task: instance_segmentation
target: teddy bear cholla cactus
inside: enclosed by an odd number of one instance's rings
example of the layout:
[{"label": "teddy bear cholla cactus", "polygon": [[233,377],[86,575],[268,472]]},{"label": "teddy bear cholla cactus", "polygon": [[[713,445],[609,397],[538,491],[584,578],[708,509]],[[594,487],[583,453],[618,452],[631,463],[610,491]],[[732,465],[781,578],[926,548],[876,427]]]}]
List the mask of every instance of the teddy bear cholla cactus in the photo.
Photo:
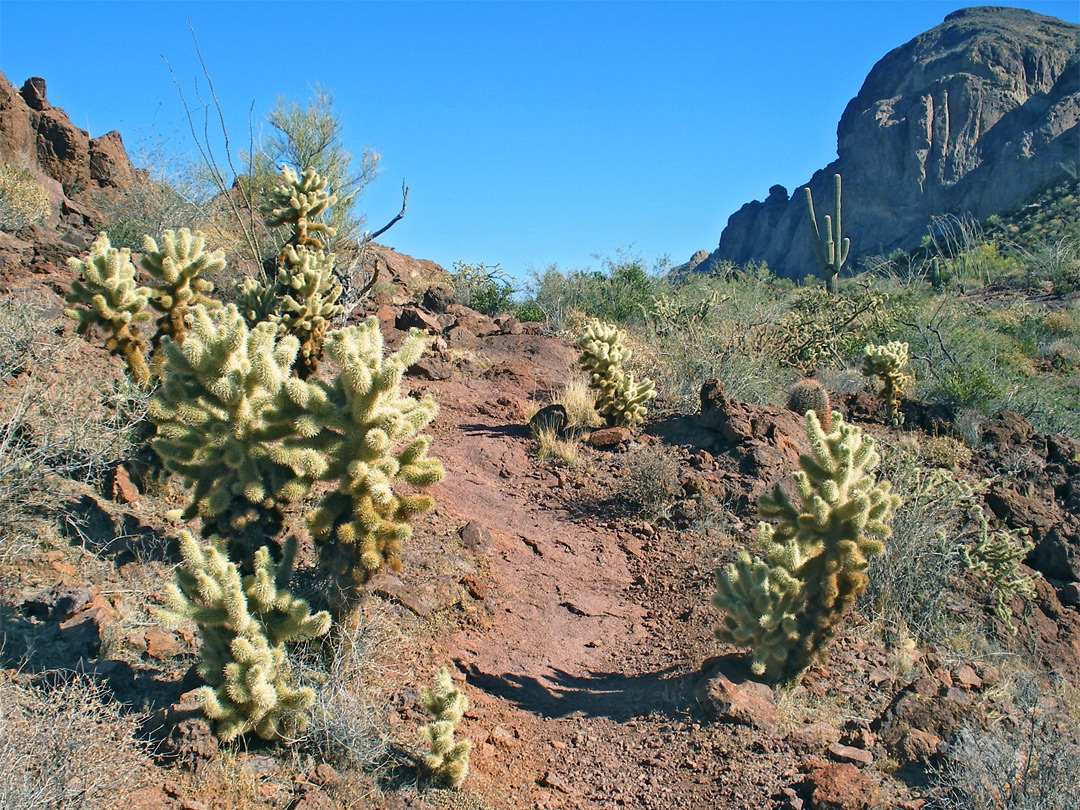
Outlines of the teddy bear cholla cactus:
[{"label": "teddy bear cholla cactus", "polygon": [[284,505],[304,497],[311,482],[295,472],[280,455],[279,442],[293,433],[295,421],[303,410],[286,396],[285,385],[299,349],[299,340],[290,336],[278,337],[272,323],[249,330],[236,308],[231,305],[212,311],[197,305],[191,312],[191,331],[182,346],[170,339],[163,342],[165,358],[163,382],[149,403],[148,416],[159,428],[153,445],[169,471],[180,475],[193,489],[189,506],[181,514],[182,519],[202,518],[204,537],[219,536],[227,539],[230,557],[239,562],[248,560],[257,548],[281,531]]},{"label": "teddy bear cholla cactus", "polygon": [[290,226],[293,232],[277,259],[277,275],[269,285],[249,277],[241,287],[242,311],[251,326],[266,320],[275,323],[280,333],[293,335],[300,340],[299,362],[296,369],[298,375],[305,379],[316,372],[330,322],[344,310],[337,302],[343,290],[333,276],[335,256],[324,252],[324,237],[334,236],[334,229],[321,220],[337,199],[326,190],[326,181],[311,168],[301,177],[287,167],[282,167],[283,183],[274,189],[261,209],[269,227]]},{"label": "teddy bear cholla cactus", "polygon": [[884,383],[882,394],[885,400],[886,419],[897,426],[903,422],[903,415],[898,413],[900,399],[903,395],[902,385],[906,383],[908,378],[906,372],[909,354],[908,343],[892,341],[883,346],[867,344],[863,351],[862,360],[862,373],[867,376],[876,376]]},{"label": "teddy bear cholla cactus", "polygon": [[215,308],[221,304],[209,297],[215,286],[203,276],[209,273],[220,272],[225,266],[224,250],[207,253],[205,234],[182,228],[178,233],[168,229],[161,235],[161,247],[148,235],[144,237],[141,265],[157,283],[152,285],[153,293],[150,302],[152,307],[162,313],[157,322],[156,345],[164,335],[171,337],[178,343],[183,343],[187,331],[185,319],[191,307],[198,305]]},{"label": "teddy bear cholla cactus", "polygon": [[355,610],[363,585],[386,564],[397,569],[400,543],[412,535],[411,518],[430,510],[434,499],[422,494],[397,492],[402,483],[420,491],[440,481],[444,473],[441,461],[426,456],[432,438],[421,434],[439,412],[432,396],[419,400],[401,393],[401,380],[406,369],[420,359],[425,347],[423,335],[415,329],[404,339],[398,352],[384,357],[384,342],[376,317],[361,324],[332,332],[326,342],[326,354],[342,371],[331,381],[289,381],[289,393],[306,411],[297,424],[298,434],[287,443],[294,468],[319,481],[335,482],[337,488],[326,496],[309,522],[323,563],[337,579],[339,602],[335,608],[340,617]]},{"label": "teddy bear cholla cactus", "polygon": [[102,233],[94,243],[86,259],[70,258],[67,265],[79,276],[71,282],[71,291],[64,299],[74,307],[64,313],[78,322],[77,333],[86,334],[93,326],[101,326],[108,334],[105,344],[110,353],[123,358],[134,381],[142,388],[150,388],[151,374],[146,359],[147,345],[137,325],[150,320],[151,314],[146,308],[153,291],[137,284],[130,250],[113,248],[106,234]]},{"label": "teddy bear cholla cactus", "polygon": [[800,456],[800,471],[793,475],[799,497],[797,505],[777,483],[772,493],[759,499],[758,545],[765,559],[753,559],[744,548],[735,563],[716,571],[716,591],[712,602],[725,613],[716,634],[721,641],[752,649],[754,671],[774,681],[792,681],[822,654],[844,616],[867,585],[868,558],[884,552],[883,540],[892,532],[887,524],[899,501],[887,482],[877,482],[872,473],[880,460],[873,440],[863,435],[858,427],[846,425],[839,413],[833,416],[832,432],[826,434],[813,410],[807,414],[807,432],[813,452]]},{"label": "teddy bear cholla cactus", "polygon": [[596,406],[598,413],[612,423],[623,426],[630,426],[643,421],[647,412],[646,403],[656,396],[653,382],[647,378],[636,381],[633,372],[625,372],[621,366],[631,358],[632,352],[624,343],[626,334],[613,325],[603,324],[594,318],[586,326],[584,334],[578,345],[582,352],[579,362],[581,366],[590,376],[590,385],[598,391]]},{"label": "teddy bear cholla cactus", "polygon": [[471,744],[469,740],[456,741],[454,735],[456,725],[462,718],[468,707],[467,697],[455,686],[448,670],[442,667],[436,680],[434,690],[424,687],[421,691],[421,701],[426,709],[434,716],[434,720],[420,729],[421,739],[430,746],[430,753],[424,754],[421,761],[426,769],[438,780],[451,787],[459,787],[467,776]]},{"label": "teddy bear cholla cactus", "polygon": [[291,537],[285,544],[284,559],[275,566],[265,545],[254,556],[254,572],[241,578],[236,566],[226,558],[220,540],[203,546],[187,531],[180,532],[180,549],[185,564],[177,572],[177,583],[167,585],[165,618],[175,624],[191,619],[198,625],[202,638],[201,659],[197,670],[207,685],[198,690],[204,713],[215,722],[216,734],[226,742],[253,730],[264,739],[292,739],[306,727],[314,693],[310,688],[296,686],[289,670],[285,643],[316,638],[328,632],[331,618],[325,611],[313,615],[307,603],[285,590],[296,553],[296,539]]}]

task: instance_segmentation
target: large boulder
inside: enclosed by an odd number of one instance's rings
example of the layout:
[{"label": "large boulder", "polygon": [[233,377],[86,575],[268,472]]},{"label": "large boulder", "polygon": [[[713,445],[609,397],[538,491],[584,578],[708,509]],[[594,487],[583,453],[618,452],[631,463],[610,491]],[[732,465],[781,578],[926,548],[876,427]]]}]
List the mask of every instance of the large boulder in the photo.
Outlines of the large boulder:
[{"label": "large boulder", "polygon": [[[1018,207],[1044,188],[1066,178],[1064,164],[1075,167],[1080,146],[1080,58],[1075,47],[1080,26],[1020,9],[981,6],[953,12],[943,23],[888,53],[874,66],[856,97],[847,106],[838,125],[838,159],[813,175],[809,182],[819,219],[831,208],[833,174],[843,176],[844,235],[851,237],[850,267],[861,258],[917,246],[934,216],[970,214],[980,219]],[[717,249],[701,267],[708,268],[723,259],[737,263],[764,260],[776,274],[795,279],[818,270],[811,243],[803,193],[774,186],[765,202],[749,202],[730,217]]]}]

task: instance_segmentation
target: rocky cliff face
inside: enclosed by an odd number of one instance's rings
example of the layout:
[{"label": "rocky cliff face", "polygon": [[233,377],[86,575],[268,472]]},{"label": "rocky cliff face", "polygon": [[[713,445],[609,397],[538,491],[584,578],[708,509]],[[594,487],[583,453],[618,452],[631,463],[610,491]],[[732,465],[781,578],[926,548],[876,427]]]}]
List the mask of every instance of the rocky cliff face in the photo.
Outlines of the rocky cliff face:
[{"label": "rocky cliff face", "polygon": [[[832,198],[832,175],[838,172],[843,176],[844,230],[853,242],[848,267],[867,257],[917,245],[934,215],[972,215],[979,219],[1017,207],[1043,187],[1066,176],[1062,163],[1075,168],[1080,160],[1080,26],[1019,9],[982,7],[959,10],[945,18],[945,22],[888,53],[870,72],[857,96],[848,104],[838,126],[838,159],[813,175],[807,185],[812,189],[820,218]],[[741,263],[764,260],[777,275],[796,278],[818,270],[810,242],[806,210],[801,192],[790,196],[783,186],[772,186],[765,202],[751,201],[731,216],[711,259]]]},{"label": "rocky cliff face", "polygon": [[137,173],[124,148],[119,131],[112,131],[97,138],[90,138],[89,133],[73,125],[67,114],[47,101],[45,80],[37,77],[29,78],[18,91],[0,72],[0,162],[13,164],[30,169],[50,193],[53,211],[50,225],[62,218],[76,224],[99,225],[101,217],[95,206],[129,187]]}]

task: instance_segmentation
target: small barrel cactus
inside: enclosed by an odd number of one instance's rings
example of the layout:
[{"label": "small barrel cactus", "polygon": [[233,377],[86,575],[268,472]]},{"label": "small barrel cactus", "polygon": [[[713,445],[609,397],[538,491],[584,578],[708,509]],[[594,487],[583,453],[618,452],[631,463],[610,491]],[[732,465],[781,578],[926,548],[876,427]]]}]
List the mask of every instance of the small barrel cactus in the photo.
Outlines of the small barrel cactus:
[{"label": "small barrel cactus", "polygon": [[828,430],[831,417],[831,404],[829,395],[823,384],[816,380],[810,378],[806,378],[795,383],[788,392],[787,408],[803,416],[809,411],[815,412],[824,428]]}]

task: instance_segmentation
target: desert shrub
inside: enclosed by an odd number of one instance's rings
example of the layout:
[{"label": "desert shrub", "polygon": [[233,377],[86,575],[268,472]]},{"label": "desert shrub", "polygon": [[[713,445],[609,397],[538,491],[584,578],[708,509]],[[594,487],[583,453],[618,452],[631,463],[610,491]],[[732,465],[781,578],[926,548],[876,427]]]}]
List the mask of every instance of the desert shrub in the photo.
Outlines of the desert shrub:
[{"label": "desert shrub", "polygon": [[487,265],[482,262],[474,265],[459,261],[454,264],[451,277],[455,298],[461,303],[485,315],[493,316],[513,311],[515,307],[512,299],[515,291],[512,285],[498,265]]},{"label": "desert shrub", "polygon": [[615,488],[615,494],[631,512],[650,522],[668,518],[672,508],[683,495],[681,480],[681,467],[677,450],[671,447],[655,444],[633,450],[620,457]]},{"label": "desert shrub", "polygon": [[602,260],[603,270],[579,270],[561,271],[554,264],[541,272],[534,272],[529,288],[529,302],[545,314],[545,320],[557,331],[575,331],[590,317],[621,324],[633,319],[643,318],[650,310],[652,299],[660,286],[655,270],[651,275],[641,258],[623,251],[616,259],[606,258]]},{"label": "desert shrub", "polygon": [[603,421],[596,409],[596,391],[583,379],[578,376],[569,381],[559,392],[553,400],[553,404],[560,404],[566,409],[567,417],[567,427],[571,429],[580,428],[598,427],[602,425]]},{"label": "desert shrub", "polygon": [[354,627],[341,627],[335,632],[301,647],[295,657],[300,684],[311,689],[314,695],[308,727],[297,743],[323,760],[340,766],[369,770],[384,762],[390,755],[392,740],[388,718],[392,707],[392,685],[400,674],[391,665],[400,657],[401,630],[387,605],[376,601],[367,606]]},{"label": "desert shrub", "polygon": [[580,463],[581,457],[578,444],[575,439],[562,436],[552,426],[542,426],[534,430],[533,437],[537,444],[536,451],[537,459],[541,462],[558,461],[570,467],[574,467]]},{"label": "desert shrub", "polygon": [[124,797],[140,786],[145,774],[146,756],[134,736],[139,717],[123,713],[119,704],[111,701],[104,687],[84,675],[55,675],[50,681],[20,682],[7,673],[0,674],[0,805],[7,810],[108,810],[122,805]]},{"label": "desert shrub", "polygon": [[1068,810],[1080,806],[1080,773],[1075,765],[1080,759],[1080,723],[1064,712],[1054,709],[1053,702],[1042,695],[1034,679],[1023,679],[1012,698],[1020,711],[1016,714],[993,719],[988,728],[967,726],[947,745],[942,763],[933,772],[934,789],[927,807],[936,810]]},{"label": "desert shrub", "polygon": [[789,309],[770,331],[769,345],[778,362],[805,374],[823,366],[840,365],[866,343],[866,337],[889,332],[897,313],[887,306],[888,298],[867,283],[857,285],[844,295],[830,295],[824,288],[813,287],[800,290],[790,300]]},{"label": "desert shrub", "polygon": [[28,170],[11,165],[7,164],[0,166],[0,230],[14,232],[27,225],[42,222],[50,214],[50,202],[49,195]]},{"label": "desert shrub", "polygon": [[1044,282],[1048,282],[1056,295],[1065,295],[1080,288],[1080,249],[1077,238],[1065,235],[1044,240],[1032,249],[1021,249],[1021,260],[1028,286],[1036,286]]},{"label": "desert shrub", "polygon": [[311,89],[311,96],[305,105],[279,97],[274,108],[265,118],[272,129],[260,138],[253,152],[247,155],[247,176],[254,178],[274,179],[284,164],[300,171],[310,168],[327,180],[331,191],[338,197],[338,203],[331,215],[329,224],[336,230],[327,245],[334,246],[334,239],[341,241],[361,238],[366,219],[359,209],[359,199],[365,187],[378,176],[381,156],[373,149],[363,149],[357,168],[353,163],[353,155],[344,147],[344,126],[339,113],[334,110],[334,94],[319,83]]}]

